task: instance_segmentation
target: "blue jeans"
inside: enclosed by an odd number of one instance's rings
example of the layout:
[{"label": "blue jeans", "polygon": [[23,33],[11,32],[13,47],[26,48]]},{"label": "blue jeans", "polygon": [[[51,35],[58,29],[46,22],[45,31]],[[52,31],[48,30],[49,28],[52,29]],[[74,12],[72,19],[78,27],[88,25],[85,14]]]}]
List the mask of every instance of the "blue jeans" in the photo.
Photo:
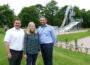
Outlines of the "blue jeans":
[{"label": "blue jeans", "polygon": [[33,65],[36,65],[37,55],[39,54],[28,54],[27,52],[27,59],[26,63],[27,61],[26,65],[31,65],[29,64]]},{"label": "blue jeans", "polygon": [[53,61],[53,55],[52,57],[53,53],[53,43],[49,43],[47,44],[42,44],[40,45],[41,49],[42,56],[44,63],[44,65],[53,65],[52,59]]}]

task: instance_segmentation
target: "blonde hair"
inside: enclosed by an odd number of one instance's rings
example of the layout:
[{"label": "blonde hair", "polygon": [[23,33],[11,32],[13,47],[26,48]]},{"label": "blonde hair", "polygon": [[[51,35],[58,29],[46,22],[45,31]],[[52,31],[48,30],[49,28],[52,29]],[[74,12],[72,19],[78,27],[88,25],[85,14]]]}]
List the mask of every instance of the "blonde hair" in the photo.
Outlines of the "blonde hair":
[{"label": "blonde hair", "polygon": [[32,21],[30,23],[29,21],[27,28],[26,29],[26,33],[29,34],[30,34],[30,28],[28,28],[32,25],[34,25],[35,29],[36,29],[35,23]]}]

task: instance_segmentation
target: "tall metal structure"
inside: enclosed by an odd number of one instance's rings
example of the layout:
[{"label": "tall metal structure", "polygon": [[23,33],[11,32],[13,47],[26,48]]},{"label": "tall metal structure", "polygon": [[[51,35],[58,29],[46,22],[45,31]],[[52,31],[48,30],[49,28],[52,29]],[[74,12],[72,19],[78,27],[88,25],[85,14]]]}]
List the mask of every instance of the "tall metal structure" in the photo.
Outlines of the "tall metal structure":
[{"label": "tall metal structure", "polygon": [[84,20],[81,19],[76,19],[74,18],[75,14],[74,10],[73,12],[73,7],[72,6],[68,6],[66,9],[63,21],[60,27],[60,32],[65,32],[71,29],[77,25]]}]

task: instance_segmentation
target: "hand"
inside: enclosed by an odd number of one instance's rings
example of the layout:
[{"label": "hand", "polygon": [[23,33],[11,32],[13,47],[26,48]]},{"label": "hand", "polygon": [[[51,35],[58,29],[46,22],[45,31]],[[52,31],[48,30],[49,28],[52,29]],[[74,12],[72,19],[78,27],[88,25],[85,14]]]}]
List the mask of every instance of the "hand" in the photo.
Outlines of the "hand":
[{"label": "hand", "polygon": [[7,53],[7,58],[10,59],[11,59],[12,56],[10,52]]},{"label": "hand", "polygon": [[24,56],[25,60],[27,57],[26,53]]}]

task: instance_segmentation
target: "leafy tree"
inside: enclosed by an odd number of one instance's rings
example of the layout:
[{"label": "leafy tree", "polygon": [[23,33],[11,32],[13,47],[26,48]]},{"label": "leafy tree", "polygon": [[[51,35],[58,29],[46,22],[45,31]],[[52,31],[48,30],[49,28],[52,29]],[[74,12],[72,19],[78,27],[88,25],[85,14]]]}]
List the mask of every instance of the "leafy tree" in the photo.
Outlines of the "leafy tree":
[{"label": "leafy tree", "polygon": [[75,18],[82,18],[80,9],[78,8],[80,7],[74,6],[73,9],[75,12]]},{"label": "leafy tree", "polygon": [[62,24],[64,17],[67,6],[68,5],[65,6],[58,10],[58,11],[55,16],[54,21],[56,21],[56,25],[59,26]]},{"label": "leafy tree", "polygon": [[36,6],[32,5],[34,6],[26,7],[23,8],[18,16],[22,19],[22,26],[24,27],[28,26],[27,25],[30,21],[34,21],[37,27],[39,25],[38,21],[39,17],[39,11]]},{"label": "leafy tree", "polygon": [[44,10],[45,8],[43,5],[39,4],[38,4],[34,6],[38,7],[37,8],[39,12],[39,17],[44,16],[45,16]]},{"label": "leafy tree", "polygon": [[52,1],[47,4],[46,5],[44,12],[45,12],[45,16],[48,20],[48,23],[52,25],[55,25],[56,22],[54,22],[54,17],[56,14],[58,10],[58,6],[56,6],[57,4],[57,2],[53,0],[50,0]]},{"label": "leafy tree", "polygon": [[86,28],[90,28],[90,10],[87,11],[85,16],[82,17],[84,17],[83,20],[84,18],[84,23],[83,23]]},{"label": "leafy tree", "polygon": [[1,27],[5,25],[9,25],[7,26],[12,27],[13,24],[12,24],[14,20],[15,16],[13,10],[11,10],[8,4],[6,5],[0,6],[0,23]]}]

